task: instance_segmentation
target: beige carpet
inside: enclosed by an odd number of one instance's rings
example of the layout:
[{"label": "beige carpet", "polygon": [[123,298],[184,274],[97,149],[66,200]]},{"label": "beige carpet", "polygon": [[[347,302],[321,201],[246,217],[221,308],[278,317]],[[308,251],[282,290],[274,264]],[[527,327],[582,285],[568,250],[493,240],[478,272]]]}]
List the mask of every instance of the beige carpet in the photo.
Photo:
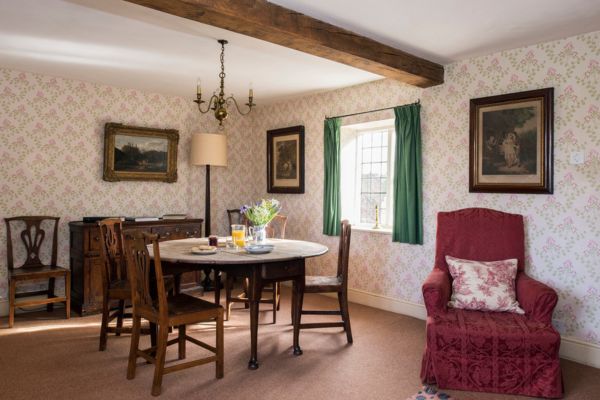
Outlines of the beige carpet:
[{"label": "beige carpet", "polygon": [[[424,339],[424,321],[355,304],[349,307],[355,344],[349,346],[341,329],[306,330],[301,332],[300,340],[304,354],[298,358],[291,354],[292,332],[289,313],[289,292],[285,291],[277,325],[272,325],[270,311],[262,311],[259,332],[259,370],[247,370],[250,346],[248,311],[240,308],[235,310],[230,321],[226,322],[225,345],[225,377],[220,380],[215,379],[213,365],[201,366],[164,376],[161,399],[386,399],[403,400],[420,390],[419,371]],[[149,399],[154,366],[139,362],[136,379],[129,381],[125,378],[130,336],[115,337],[110,335],[107,352],[98,352],[99,316],[76,317],[69,320],[59,319],[64,311],[59,310],[52,314],[43,312],[18,315],[14,329],[0,329],[0,399]],[[589,400],[600,399],[600,370],[567,361],[562,362],[567,399]],[[443,391],[460,400],[527,399],[522,397],[451,391]],[[213,327],[207,324],[190,327],[188,332],[197,337],[214,341]],[[309,307],[323,305],[333,308],[336,301],[322,296],[307,296],[305,303]],[[204,351],[190,344],[188,348],[188,359]],[[169,349],[168,358],[173,360],[176,356],[176,346]],[[143,336],[143,343],[149,343],[149,336]],[[2,328],[6,328],[6,319],[2,318]]]}]

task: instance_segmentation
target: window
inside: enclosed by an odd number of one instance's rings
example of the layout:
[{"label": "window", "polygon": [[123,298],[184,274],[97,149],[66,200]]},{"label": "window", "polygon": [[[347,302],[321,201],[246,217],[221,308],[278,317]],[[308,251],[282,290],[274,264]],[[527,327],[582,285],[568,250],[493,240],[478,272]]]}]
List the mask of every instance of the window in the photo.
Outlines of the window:
[{"label": "window", "polygon": [[393,200],[392,189],[395,134],[394,133],[394,119],[360,124],[344,126],[341,129],[341,182],[342,214],[343,218],[348,218],[353,225],[366,228],[372,228],[375,224],[376,206],[379,206],[379,223],[381,227],[391,229],[393,221]]}]

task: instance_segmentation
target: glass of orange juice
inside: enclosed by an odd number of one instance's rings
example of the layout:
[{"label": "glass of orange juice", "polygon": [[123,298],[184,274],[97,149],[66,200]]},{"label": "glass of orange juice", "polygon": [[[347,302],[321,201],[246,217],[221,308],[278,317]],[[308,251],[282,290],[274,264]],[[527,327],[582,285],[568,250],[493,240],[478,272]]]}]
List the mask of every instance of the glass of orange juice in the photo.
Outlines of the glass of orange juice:
[{"label": "glass of orange juice", "polygon": [[231,225],[232,239],[236,248],[243,248],[245,244],[246,229],[245,225],[239,225],[233,224],[235,225]]}]

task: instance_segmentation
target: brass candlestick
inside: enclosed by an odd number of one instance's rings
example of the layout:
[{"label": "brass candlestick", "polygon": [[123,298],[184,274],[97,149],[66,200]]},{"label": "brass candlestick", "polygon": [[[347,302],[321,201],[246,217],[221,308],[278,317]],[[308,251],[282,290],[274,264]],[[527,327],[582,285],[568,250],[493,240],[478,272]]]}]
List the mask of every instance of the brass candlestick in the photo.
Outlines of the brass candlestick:
[{"label": "brass candlestick", "polygon": [[379,207],[377,204],[375,207],[375,224],[372,229],[379,229],[381,228],[379,224]]}]

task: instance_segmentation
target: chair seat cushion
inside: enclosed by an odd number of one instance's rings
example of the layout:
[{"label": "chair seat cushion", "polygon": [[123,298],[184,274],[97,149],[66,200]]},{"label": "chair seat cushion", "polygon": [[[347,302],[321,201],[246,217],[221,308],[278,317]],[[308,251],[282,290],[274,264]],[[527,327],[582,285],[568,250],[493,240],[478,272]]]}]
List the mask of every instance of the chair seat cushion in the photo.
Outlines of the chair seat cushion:
[{"label": "chair seat cushion", "polygon": [[16,280],[27,280],[36,278],[53,277],[63,276],[69,273],[70,270],[62,267],[56,266],[45,266],[34,267],[30,267],[16,268],[9,271],[9,278]]},{"label": "chair seat cushion", "polygon": [[559,397],[562,392],[561,375],[558,354],[560,343],[560,335],[552,326],[529,319],[524,315],[506,312],[489,312],[455,309],[448,309],[448,312],[428,317],[427,324],[427,342],[426,361],[433,376],[423,380],[435,380],[441,388],[523,394],[531,396]]},{"label": "chair seat cushion", "polygon": [[341,287],[342,283],[341,277],[335,276],[305,276],[305,292],[317,291],[321,292],[330,291],[337,291]]},{"label": "chair seat cushion", "polygon": [[167,300],[169,316],[177,316],[181,315],[207,311],[216,311],[222,307],[214,303],[203,300],[187,294],[176,294],[178,295],[168,297]]}]

